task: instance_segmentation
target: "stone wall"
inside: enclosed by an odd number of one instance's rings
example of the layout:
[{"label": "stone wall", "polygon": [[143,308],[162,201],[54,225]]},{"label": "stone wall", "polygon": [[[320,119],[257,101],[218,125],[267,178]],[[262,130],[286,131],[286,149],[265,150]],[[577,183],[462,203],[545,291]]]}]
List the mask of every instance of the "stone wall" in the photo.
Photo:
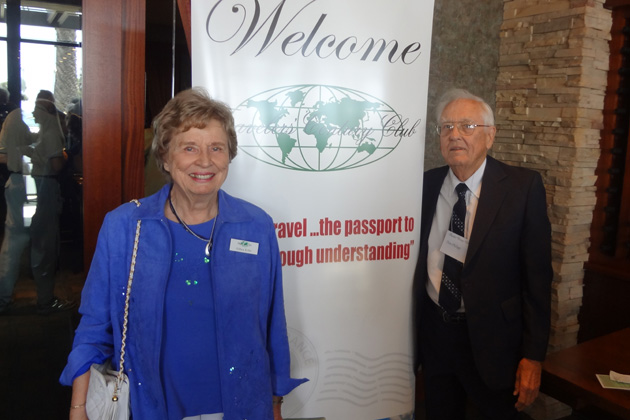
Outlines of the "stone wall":
[{"label": "stone wall", "polygon": [[[604,0],[505,0],[501,37],[499,67],[496,89],[496,114],[497,134],[493,152],[494,156],[508,163],[536,169],[542,174],[548,194],[549,215],[552,225],[552,251],[554,274],[552,312],[552,330],[549,352],[577,344],[578,317],[581,306],[584,264],[588,259],[592,213],[595,206],[595,170],[600,153],[599,139],[603,121],[603,110],[609,60],[609,40],[612,21],[611,12],[603,8]],[[533,418],[557,418],[566,413],[567,408],[548,398],[541,398],[530,411]]]},{"label": "stone wall", "polygon": [[428,107],[426,141],[424,165],[426,170],[445,164],[439,150],[439,139],[435,130],[435,106],[441,95],[450,88],[464,88],[483,98],[494,108],[496,83],[498,71],[499,47],[500,43],[499,32],[503,16],[503,0],[435,0],[428,95]]}]

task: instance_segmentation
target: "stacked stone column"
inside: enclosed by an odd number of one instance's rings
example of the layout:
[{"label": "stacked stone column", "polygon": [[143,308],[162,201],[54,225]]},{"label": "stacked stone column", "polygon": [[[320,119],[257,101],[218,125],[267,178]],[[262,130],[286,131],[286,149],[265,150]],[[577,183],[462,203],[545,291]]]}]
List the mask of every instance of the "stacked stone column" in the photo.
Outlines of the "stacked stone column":
[{"label": "stacked stone column", "polygon": [[[609,63],[609,41],[612,21],[611,12],[603,7],[603,0],[505,0],[496,95],[496,116],[497,134],[493,151],[495,157],[508,163],[538,170],[542,175],[547,190],[548,212],[552,225],[552,257],[554,273],[552,304],[552,329],[549,352],[577,344],[578,315],[582,301],[584,264],[587,260],[592,216],[596,201],[595,190],[595,170],[600,153],[599,143]],[[567,407],[549,398],[541,398],[531,409],[529,414],[536,419],[555,419],[567,414]]]}]

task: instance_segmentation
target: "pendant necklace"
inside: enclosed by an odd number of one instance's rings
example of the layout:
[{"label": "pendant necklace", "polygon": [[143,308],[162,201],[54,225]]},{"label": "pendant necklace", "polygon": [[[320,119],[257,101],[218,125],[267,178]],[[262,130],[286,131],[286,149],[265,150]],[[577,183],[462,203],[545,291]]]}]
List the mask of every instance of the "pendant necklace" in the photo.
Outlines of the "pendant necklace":
[{"label": "pendant necklace", "polygon": [[214,219],[210,236],[209,238],[205,238],[199,235],[192,230],[190,228],[179,216],[176,211],[173,205],[170,192],[169,191],[169,195],[168,199],[170,208],[172,212],[178,221],[184,228],[186,231],[198,239],[207,242],[205,249],[205,255],[210,258],[210,252],[212,248],[213,242],[213,237],[214,229],[216,224],[216,220],[218,217],[218,212]]}]

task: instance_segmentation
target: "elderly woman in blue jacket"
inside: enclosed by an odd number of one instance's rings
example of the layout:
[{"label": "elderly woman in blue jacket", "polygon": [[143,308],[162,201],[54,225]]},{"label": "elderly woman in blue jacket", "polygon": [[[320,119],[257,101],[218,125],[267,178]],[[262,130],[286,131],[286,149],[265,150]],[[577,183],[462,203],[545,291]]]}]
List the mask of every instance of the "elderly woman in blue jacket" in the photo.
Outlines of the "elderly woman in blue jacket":
[{"label": "elderly woman in blue jacket", "polygon": [[134,203],[124,204],[107,215],[99,235],[97,247],[83,292],[80,310],[82,316],[61,382],[73,386],[70,419],[86,418],[85,405],[91,365],[112,360],[115,369],[119,358],[127,282],[137,220],[141,221],[134,278],[130,298],[124,369],[129,378],[131,411],[134,420],[159,419],[179,420],[187,418],[269,420],[281,420],[281,398],[304,381],[290,378],[290,360],[285,318],[279,252],[272,219],[260,208],[229,195],[220,189],[227,176],[229,163],[237,153],[237,141],[232,114],[227,106],[211,99],[202,90],[187,90],[175,96],[155,119],[152,150],[160,167],[170,182],[156,194]]}]

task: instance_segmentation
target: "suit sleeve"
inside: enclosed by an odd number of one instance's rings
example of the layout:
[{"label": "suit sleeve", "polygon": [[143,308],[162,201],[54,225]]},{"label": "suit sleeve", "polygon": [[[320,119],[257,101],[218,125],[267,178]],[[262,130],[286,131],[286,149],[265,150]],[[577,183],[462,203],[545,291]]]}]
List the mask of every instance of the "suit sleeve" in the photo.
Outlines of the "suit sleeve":
[{"label": "suit sleeve", "polygon": [[523,275],[523,335],[522,340],[523,346],[522,353],[525,358],[540,361],[544,360],[548,343],[550,327],[551,297],[551,285],[553,278],[553,272],[551,262],[551,228],[547,213],[546,198],[546,193],[540,174],[535,173],[529,188],[526,206],[525,222],[521,242],[521,250],[522,266],[525,271]]}]

